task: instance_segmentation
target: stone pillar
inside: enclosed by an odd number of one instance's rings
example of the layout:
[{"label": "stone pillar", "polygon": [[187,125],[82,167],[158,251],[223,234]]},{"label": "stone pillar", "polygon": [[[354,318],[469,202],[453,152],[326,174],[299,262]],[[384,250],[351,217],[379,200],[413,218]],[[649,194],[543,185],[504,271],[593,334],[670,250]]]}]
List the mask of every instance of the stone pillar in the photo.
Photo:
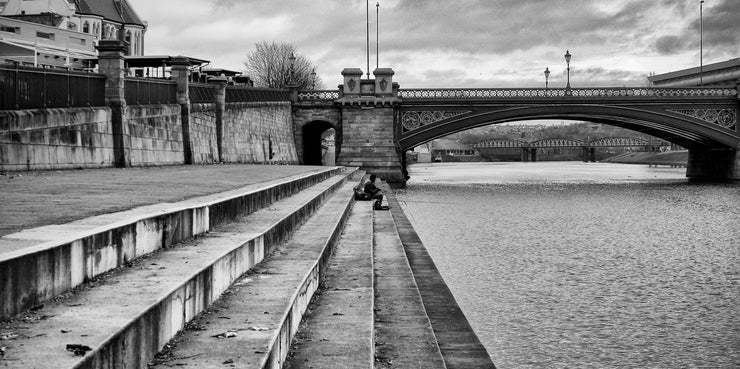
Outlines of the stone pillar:
[{"label": "stone pillar", "polygon": [[589,148],[587,147],[582,147],[582,160],[585,164],[586,163],[589,161]]},{"label": "stone pillar", "polygon": [[592,162],[596,162],[596,148],[589,148],[589,154],[591,163]]},{"label": "stone pillar", "polygon": [[524,162],[529,162],[529,149],[527,148],[522,148],[521,151],[521,161]]},{"label": "stone pillar", "polygon": [[375,77],[375,95],[379,97],[388,97],[393,96],[394,92],[393,83],[393,79],[394,71],[390,68],[377,68],[373,73]]},{"label": "stone pillar", "polygon": [[740,180],[740,151],[731,149],[719,149],[715,150],[709,149],[689,149],[689,155],[686,176],[693,179],[708,180]]},{"label": "stone pillar", "polygon": [[223,127],[223,118],[225,113],[226,101],[226,87],[228,80],[222,77],[219,77],[210,79],[210,82],[216,86],[215,90],[216,118],[216,136],[218,156],[217,158],[218,162],[223,163],[223,144],[224,140]]},{"label": "stone pillar", "polygon": [[131,164],[130,151],[131,147],[127,118],[127,113],[125,95],[125,78],[126,72],[124,56],[127,54],[128,46],[126,42],[118,40],[100,40],[97,46],[99,63],[99,72],[106,75],[105,90],[105,97],[106,105],[110,108],[112,113],[113,155],[114,165],[117,167],[129,167]]},{"label": "stone pillar", "polygon": [[192,143],[190,125],[190,115],[191,107],[189,97],[189,69],[190,63],[187,57],[178,56],[172,59],[171,76],[173,81],[177,82],[177,101],[181,108],[181,119],[183,146],[184,164],[193,164],[193,158]]},{"label": "stone pillar", "polygon": [[341,146],[337,159],[338,165],[349,166],[357,166],[370,173],[376,174],[380,178],[388,182],[403,182],[407,179],[402,164],[401,153],[397,146],[396,128],[397,118],[397,108],[400,101],[394,91],[397,91],[397,84],[392,82],[393,71],[389,69],[378,70],[378,76],[386,77],[386,82],[380,87],[380,82],[372,80],[362,80],[362,71],[358,68],[347,68],[342,71],[344,79],[344,84],[339,86],[343,95],[335,102],[340,106],[342,119],[341,130]]},{"label": "stone pillar", "polygon": [[362,70],[358,68],[345,68],[342,72],[344,82],[341,89],[342,95],[344,97],[359,97],[361,90],[361,84]]},{"label": "stone pillar", "polygon": [[532,148],[531,150],[530,148],[531,156],[531,161],[533,162],[537,162],[537,150],[536,148]]}]

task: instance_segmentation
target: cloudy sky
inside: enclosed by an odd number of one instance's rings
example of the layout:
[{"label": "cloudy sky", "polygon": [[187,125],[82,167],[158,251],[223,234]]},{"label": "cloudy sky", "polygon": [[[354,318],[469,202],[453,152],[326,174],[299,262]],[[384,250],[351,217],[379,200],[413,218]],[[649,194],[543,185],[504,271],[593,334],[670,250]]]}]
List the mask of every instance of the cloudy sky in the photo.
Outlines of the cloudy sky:
[{"label": "cloudy sky", "polygon": [[[403,87],[531,87],[544,85],[544,69],[549,66],[551,86],[564,86],[566,65],[563,56],[567,48],[573,56],[571,63],[571,82],[572,86],[641,86],[646,84],[645,76],[652,72],[658,74],[699,65],[700,19],[699,0],[379,0],[380,67],[390,67],[396,72],[395,79]],[[341,82],[341,69],[356,66],[366,71],[366,0],[129,0],[140,16],[149,23],[146,41],[146,54],[186,55],[211,60],[213,67],[242,70],[247,53],[260,41],[289,42],[316,64],[326,88],[332,89]],[[740,0],[706,0],[704,4],[704,64],[740,58]],[[375,0],[370,0],[371,70],[375,68]]]}]

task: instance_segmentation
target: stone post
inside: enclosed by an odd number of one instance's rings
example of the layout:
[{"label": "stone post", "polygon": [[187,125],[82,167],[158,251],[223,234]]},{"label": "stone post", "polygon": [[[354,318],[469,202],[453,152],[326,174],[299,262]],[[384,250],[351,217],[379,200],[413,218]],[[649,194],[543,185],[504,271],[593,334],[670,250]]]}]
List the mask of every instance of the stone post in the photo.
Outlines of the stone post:
[{"label": "stone post", "polygon": [[390,68],[377,68],[373,73],[375,77],[375,95],[378,97],[387,97],[394,96],[394,92],[393,79],[394,71]]},{"label": "stone post", "polygon": [[361,90],[361,84],[362,70],[358,68],[345,68],[342,72],[344,82],[342,88],[343,97],[359,97]]},{"label": "stone post", "polygon": [[125,93],[125,74],[126,74],[124,57],[127,53],[128,45],[126,42],[118,40],[100,40],[97,46],[99,63],[99,72],[106,75],[105,90],[105,98],[106,104],[111,110],[112,114],[111,119],[113,138],[113,159],[115,167],[127,167],[131,165],[130,150],[130,135],[127,121]]},{"label": "stone post", "polygon": [[191,107],[189,97],[189,69],[190,63],[188,57],[178,56],[172,59],[171,76],[173,81],[177,82],[177,101],[181,108],[181,119],[183,144],[184,164],[193,164],[193,158],[192,143],[190,125],[190,115]]},{"label": "stone post", "polygon": [[216,86],[215,92],[216,114],[216,136],[217,140],[218,162],[223,163],[223,159],[224,155],[223,150],[223,143],[224,139],[223,128],[223,118],[225,113],[226,101],[226,87],[228,80],[222,77],[210,79],[210,82]]}]

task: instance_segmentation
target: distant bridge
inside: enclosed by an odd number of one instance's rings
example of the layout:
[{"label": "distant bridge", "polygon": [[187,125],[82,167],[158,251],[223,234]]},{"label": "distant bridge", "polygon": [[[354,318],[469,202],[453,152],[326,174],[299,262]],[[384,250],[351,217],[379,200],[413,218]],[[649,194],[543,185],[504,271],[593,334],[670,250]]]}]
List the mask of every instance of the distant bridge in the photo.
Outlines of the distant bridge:
[{"label": "distant bridge", "polygon": [[528,141],[501,139],[491,139],[479,142],[471,146],[477,149],[521,149],[521,161],[537,161],[537,150],[549,148],[581,148],[583,153],[582,156],[584,162],[596,162],[596,148],[617,147],[668,147],[672,144],[663,140],[649,140],[641,138],[627,137],[605,137],[588,141],[566,138],[546,138],[534,141]]}]

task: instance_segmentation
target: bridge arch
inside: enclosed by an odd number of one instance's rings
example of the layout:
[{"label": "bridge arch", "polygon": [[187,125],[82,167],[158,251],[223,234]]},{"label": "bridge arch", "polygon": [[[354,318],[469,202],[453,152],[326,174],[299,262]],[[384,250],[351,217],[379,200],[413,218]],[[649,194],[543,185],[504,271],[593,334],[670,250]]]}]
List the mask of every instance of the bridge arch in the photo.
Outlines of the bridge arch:
[{"label": "bridge arch", "polygon": [[[333,150],[326,151],[327,149],[323,144],[323,139],[330,129],[336,138],[337,127],[332,123],[322,120],[315,120],[306,123],[301,126],[300,136],[301,138],[301,162],[305,165],[314,165],[321,166],[326,159],[323,155],[335,155]],[[332,157],[330,161],[333,165],[334,161]]]},{"label": "bridge arch", "polygon": [[403,152],[419,145],[450,134],[486,125],[517,121],[548,119],[580,120],[617,126],[646,133],[690,149],[698,148],[736,149],[740,146],[740,139],[737,134],[731,130],[697,118],[656,108],[643,109],[632,107],[572,103],[574,104],[513,106],[506,107],[474,108],[467,111],[459,111],[432,123],[402,133],[399,140],[399,147]]}]

